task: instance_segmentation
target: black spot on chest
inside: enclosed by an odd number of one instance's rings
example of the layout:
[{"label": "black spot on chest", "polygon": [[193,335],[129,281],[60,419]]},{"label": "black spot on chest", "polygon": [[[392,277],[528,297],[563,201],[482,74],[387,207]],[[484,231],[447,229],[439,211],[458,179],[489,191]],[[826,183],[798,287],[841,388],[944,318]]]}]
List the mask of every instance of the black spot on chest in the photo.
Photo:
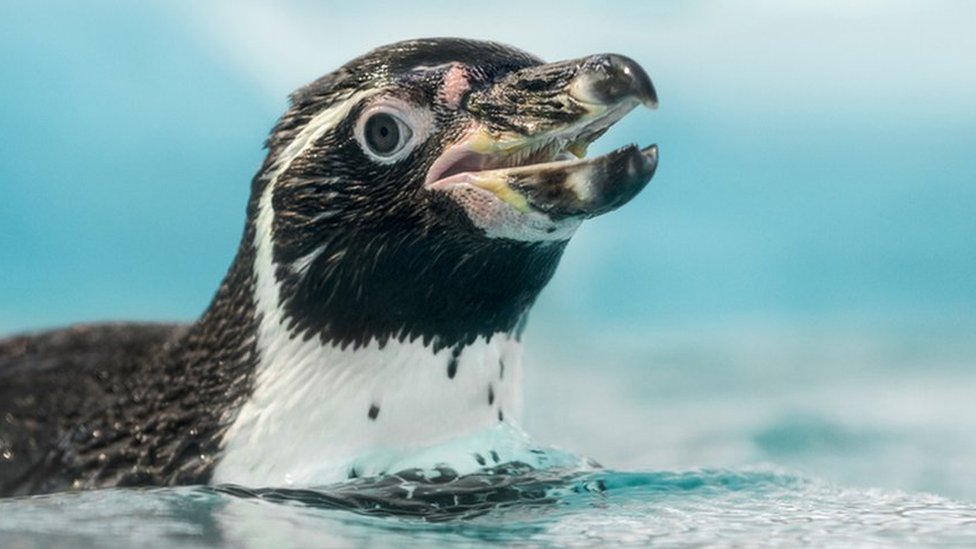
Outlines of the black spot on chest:
[{"label": "black spot on chest", "polygon": [[448,363],[447,370],[447,374],[450,379],[454,379],[457,373],[459,363],[459,359],[463,349],[463,347],[459,346],[453,349],[450,357]]}]

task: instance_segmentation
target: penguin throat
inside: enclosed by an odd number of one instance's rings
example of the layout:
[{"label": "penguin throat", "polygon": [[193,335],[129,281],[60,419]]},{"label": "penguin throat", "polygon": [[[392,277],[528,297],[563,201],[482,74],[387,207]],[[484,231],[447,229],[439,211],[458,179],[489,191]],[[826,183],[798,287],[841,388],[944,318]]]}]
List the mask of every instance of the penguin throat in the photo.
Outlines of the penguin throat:
[{"label": "penguin throat", "polygon": [[371,235],[343,234],[330,239],[330,246],[313,251],[314,258],[303,257],[288,263],[276,262],[274,274],[281,306],[290,329],[304,337],[315,337],[323,342],[358,348],[375,341],[381,344],[418,340],[435,351],[469,345],[479,338],[491,339],[498,334],[520,336],[528,310],[553,273],[563,249],[562,244],[493,243],[489,246],[463,243],[448,235],[385,234]]}]

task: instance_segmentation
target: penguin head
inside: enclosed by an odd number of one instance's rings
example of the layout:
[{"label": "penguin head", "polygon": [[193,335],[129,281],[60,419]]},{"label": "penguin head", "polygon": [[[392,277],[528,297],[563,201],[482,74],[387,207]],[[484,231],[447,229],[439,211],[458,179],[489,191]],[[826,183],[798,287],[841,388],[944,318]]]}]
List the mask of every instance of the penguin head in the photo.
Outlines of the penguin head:
[{"label": "penguin head", "polygon": [[612,210],[631,200],[651,178],[657,165],[657,148],[629,146],[600,157],[584,158],[586,146],[637,105],[656,106],[657,98],[648,76],[634,61],[620,55],[605,54],[548,64],[528,53],[495,43],[453,39],[429,39],[396,43],[369,52],[294,93],[287,113],[280,119],[267,143],[269,154],[252,187],[252,218],[268,232],[279,301],[292,333],[345,346],[417,338],[437,348],[462,345],[480,337],[517,332],[536,296],[552,275],[568,240],[583,220]]}]

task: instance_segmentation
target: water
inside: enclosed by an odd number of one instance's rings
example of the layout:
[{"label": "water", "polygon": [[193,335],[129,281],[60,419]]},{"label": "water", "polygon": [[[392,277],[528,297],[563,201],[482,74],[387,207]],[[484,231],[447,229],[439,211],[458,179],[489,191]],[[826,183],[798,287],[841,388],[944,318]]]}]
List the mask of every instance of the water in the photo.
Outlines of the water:
[{"label": "water", "polygon": [[444,522],[365,516],[294,498],[265,499],[229,494],[201,487],[145,490],[119,489],[0,502],[0,539],[5,547],[62,546],[83,547],[181,546],[296,547],[399,546],[405,547],[470,546],[487,541],[550,547],[620,545],[814,546],[976,544],[976,506],[933,495],[845,488],[773,470],[703,471],[630,473],[607,471],[583,475],[565,482],[545,503],[525,501],[470,518]]}]

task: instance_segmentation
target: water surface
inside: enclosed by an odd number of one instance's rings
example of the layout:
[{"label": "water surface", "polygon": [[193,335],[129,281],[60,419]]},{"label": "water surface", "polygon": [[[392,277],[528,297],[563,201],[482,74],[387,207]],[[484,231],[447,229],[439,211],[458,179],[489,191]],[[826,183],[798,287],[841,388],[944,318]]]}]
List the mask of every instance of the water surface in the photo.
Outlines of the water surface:
[{"label": "water surface", "polygon": [[605,471],[583,475],[550,490],[545,502],[526,501],[497,507],[489,513],[442,522],[410,518],[377,518],[335,509],[308,496],[265,499],[200,487],[165,489],[116,489],[0,502],[0,539],[6,548],[57,545],[80,547],[182,546],[295,547],[401,546],[405,547],[468,546],[487,541],[554,547],[603,545],[699,545],[736,546],[976,544],[976,506],[932,495],[876,490],[848,489],[774,470],[702,471],[635,473]]}]

